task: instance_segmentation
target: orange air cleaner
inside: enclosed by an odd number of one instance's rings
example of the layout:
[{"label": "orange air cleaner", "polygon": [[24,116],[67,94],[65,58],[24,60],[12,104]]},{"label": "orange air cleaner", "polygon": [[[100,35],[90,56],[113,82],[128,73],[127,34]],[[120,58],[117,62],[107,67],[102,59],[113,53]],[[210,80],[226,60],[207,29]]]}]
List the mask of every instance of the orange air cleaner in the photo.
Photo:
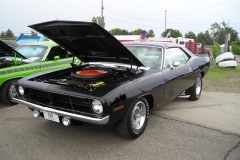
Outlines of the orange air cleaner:
[{"label": "orange air cleaner", "polygon": [[77,75],[86,76],[96,76],[103,75],[107,73],[107,71],[101,70],[84,70],[76,72]]}]

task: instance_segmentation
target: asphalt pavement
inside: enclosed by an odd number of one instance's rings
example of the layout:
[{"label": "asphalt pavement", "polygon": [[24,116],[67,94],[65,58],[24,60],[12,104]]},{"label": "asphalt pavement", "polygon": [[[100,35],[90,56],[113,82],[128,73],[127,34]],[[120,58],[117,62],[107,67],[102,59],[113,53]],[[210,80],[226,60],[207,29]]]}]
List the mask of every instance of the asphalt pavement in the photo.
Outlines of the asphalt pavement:
[{"label": "asphalt pavement", "polygon": [[147,127],[143,135],[135,140],[125,139],[121,137],[111,128],[97,128],[93,125],[87,125],[65,127],[61,124],[48,121],[42,118],[33,118],[32,114],[26,107],[21,105],[9,106],[0,102],[0,159],[7,160],[36,160],[44,159],[48,160],[57,159],[61,160],[70,159],[125,159],[154,160],[158,159],[167,160],[219,160],[223,159],[232,160],[240,160],[240,94],[232,93],[203,92],[201,98],[197,101],[189,101],[186,96],[180,97],[164,106],[159,110],[153,112],[150,116]]},{"label": "asphalt pavement", "polygon": [[231,93],[209,92],[203,92],[201,98],[197,101],[186,101],[186,97],[180,97],[172,102],[161,108],[160,112],[158,113],[179,119],[196,124],[207,127],[233,134],[240,135],[240,93]]}]

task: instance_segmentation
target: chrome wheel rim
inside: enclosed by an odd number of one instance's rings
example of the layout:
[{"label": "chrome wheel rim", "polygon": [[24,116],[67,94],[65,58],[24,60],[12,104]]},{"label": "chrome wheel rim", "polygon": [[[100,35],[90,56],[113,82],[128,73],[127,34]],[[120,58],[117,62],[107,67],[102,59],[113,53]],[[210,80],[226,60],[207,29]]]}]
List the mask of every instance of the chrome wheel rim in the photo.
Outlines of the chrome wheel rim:
[{"label": "chrome wheel rim", "polygon": [[199,96],[201,91],[202,85],[201,79],[199,78],[198,77],[196,84],[196,95]]},{"label": "chrome wheel rim", "polygon": [[134,107],[132,111],[131,118],[131,125],[134,130],[138,130],[141,129],[144,124],[146,120],[146,107],[145,103],[144,103],[141,101],[139,101]]},{"label": "chrome wheel rim", "polygon": [[14,80],[9,88],[9,94],[12,102],[16,102],[13,100],[13,97],[17,95],[16,90],[16,89],[13,83],[15,82]]}]

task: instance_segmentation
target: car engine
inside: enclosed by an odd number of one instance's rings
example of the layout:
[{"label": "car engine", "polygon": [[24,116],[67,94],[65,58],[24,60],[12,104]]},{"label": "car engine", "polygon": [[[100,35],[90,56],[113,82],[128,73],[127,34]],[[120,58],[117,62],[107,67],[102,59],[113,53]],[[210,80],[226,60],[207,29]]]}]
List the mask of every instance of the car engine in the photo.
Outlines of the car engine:
[{"label": "car engine", "polygon": [[74,70],[70,72],[72,73],[66,72],[68,73],[57,74],[54,76],[47,76],[43,78],[35,78],[35,81],[41,81],[41,82],[54,84],[71,86],[72,87],[77,88],[81,88],[90,91],[92,91],[100,87],[108,84],[112,82],[117,81],[121,79],[126,78],[132,75],[142,72],[144,70],[138,69],[129,69],[128,67],[116,66],[112,67],[100,65],[94,65],[96,64],[92,65],[84,65],[80,67],[74,67]]}]

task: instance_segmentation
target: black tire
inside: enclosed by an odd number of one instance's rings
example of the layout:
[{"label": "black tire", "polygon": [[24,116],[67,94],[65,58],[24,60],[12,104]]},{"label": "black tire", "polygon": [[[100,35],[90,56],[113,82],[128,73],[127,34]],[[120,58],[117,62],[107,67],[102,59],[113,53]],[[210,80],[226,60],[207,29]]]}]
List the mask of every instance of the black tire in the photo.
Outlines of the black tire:
[{"label": "black tire", "polygon": [[4,83],[5,84],[1,87],[0,94],[1,92],[0,96],[1,95],[0,97],[3,102],[7,104],[14,105],[18,103],[14,102],[12,98],[13,94],[17,94],[13,92],[16,92],[14,85],[14,83],[19,79],[12,79],[14,80],[10,80]]},{"label": "black tire", "polygon": [[116,129],[117,133],[123,137],[128,138],[135,139],[142,135],[146,127],[148,121],[149,111],[149,105],[146,99],[147,98],[141,97],[143,98],[139,98],[132,103],[128,109],[127,113],[124,118],[117,126]]},{"label": "black tire", "polygon": [[191,95],[190,96],[188,99],[194,101],[196,101],[200,98],[202,89],[202,77],[200,73],[197,77],[197,78],[193,86],[189,89],[188,90],[187,92]]}]

